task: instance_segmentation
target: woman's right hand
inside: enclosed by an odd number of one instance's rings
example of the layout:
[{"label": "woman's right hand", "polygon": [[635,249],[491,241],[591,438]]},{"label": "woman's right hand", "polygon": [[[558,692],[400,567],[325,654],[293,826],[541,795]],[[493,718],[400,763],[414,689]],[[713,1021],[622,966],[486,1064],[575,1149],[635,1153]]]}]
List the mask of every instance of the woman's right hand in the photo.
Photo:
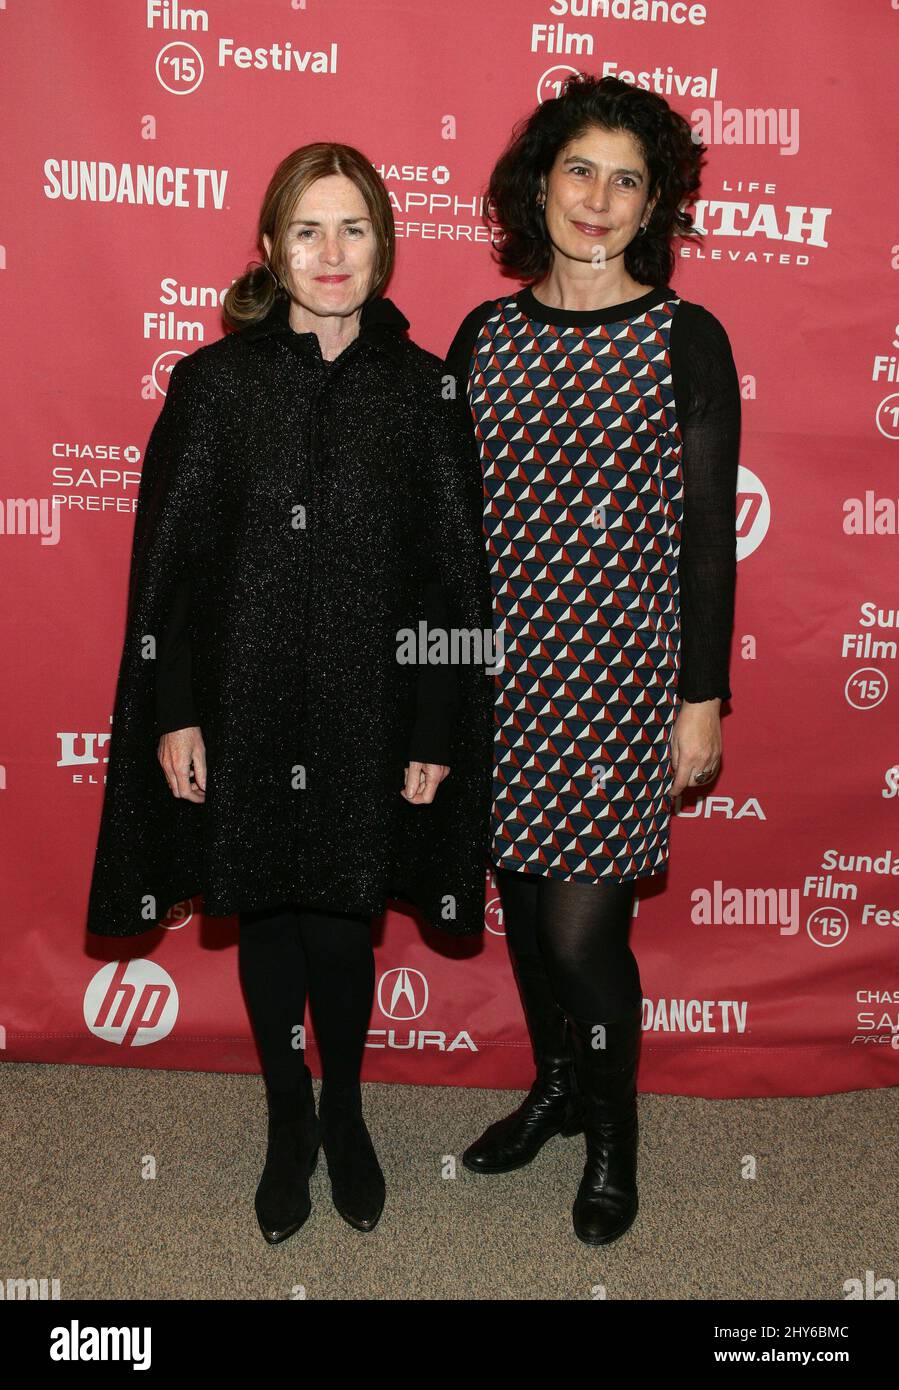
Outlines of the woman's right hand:
[{"label": "woman's right hand", "polygon": [[[158,747],[158,757],[173,796],[199,803],[205,802],[206,780],[206,761],[205,746],[199,726],[192,726],[161,735]],[[191,765],[193,765],[194,783],[190,779]]]}]

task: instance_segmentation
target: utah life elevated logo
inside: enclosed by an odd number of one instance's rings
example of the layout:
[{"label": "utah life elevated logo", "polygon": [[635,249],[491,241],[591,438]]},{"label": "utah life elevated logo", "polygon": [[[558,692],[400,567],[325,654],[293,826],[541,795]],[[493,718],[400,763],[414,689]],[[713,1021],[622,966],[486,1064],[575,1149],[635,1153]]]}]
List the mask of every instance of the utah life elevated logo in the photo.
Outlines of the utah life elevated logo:
[{"label": "utah life elevated logo", "polygon": [[[65,769],[72,769],[71,776],[72,783],[98,785],[101,780],[100,767],[108,763],[108,746],[111,736],[111,730],[99,732],[56,731],[59,742],[59,755],[56,766]],[[101,781],[105,784],[106,776],[104,767]],[[112,724],[111,714],[108,721]]]}]

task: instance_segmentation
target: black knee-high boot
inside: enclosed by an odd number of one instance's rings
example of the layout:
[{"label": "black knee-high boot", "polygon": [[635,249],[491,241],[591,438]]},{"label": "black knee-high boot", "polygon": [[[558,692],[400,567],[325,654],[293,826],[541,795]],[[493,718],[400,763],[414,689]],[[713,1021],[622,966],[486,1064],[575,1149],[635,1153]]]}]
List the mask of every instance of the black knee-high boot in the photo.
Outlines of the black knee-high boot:
[{"label": "black knee-high boot", "polygon": [[574,1230],[581,1242],[600,1246],[618,1239],[636,1219],[638,1207],[637,1179],[638,1123],[636,1084],[642,1024],[642,1005],[637,1005],[620,1018],[603,1022],[587,1021],[568,1014],[586,1138],[586,1163],[572,1211]]},{"label": "black knee-high boot", "polygon": [[558,1134],[570,1136],[582,1131],[565,1013],[555,1001],[547,975],[538,954],[519,955],[512,951],[513,967],[528,1025],[536,1069],[536,1078],[522,1104],[511,1114],[491,1124],[481,1137],[465,1150],[462,1160],[467,1169],[482,1173],[503,1173],[522,1167],[531,1162],[548,1140]]}]

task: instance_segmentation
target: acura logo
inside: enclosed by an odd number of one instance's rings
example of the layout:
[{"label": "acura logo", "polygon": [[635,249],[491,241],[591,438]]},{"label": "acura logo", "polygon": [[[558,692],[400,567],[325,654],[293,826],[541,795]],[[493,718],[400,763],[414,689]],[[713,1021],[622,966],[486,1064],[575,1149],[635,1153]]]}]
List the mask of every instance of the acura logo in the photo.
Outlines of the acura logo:
[{"label": "acura logo", "polygon": [[388,1018],[399,1021],[410,1021],[421,1017],[428,1005],[429,993],[427,982],[423,974],[417,970],[404,967],[399,967],[386,972],[381,976],[378,987],[378,1005],[382,1014]]}]

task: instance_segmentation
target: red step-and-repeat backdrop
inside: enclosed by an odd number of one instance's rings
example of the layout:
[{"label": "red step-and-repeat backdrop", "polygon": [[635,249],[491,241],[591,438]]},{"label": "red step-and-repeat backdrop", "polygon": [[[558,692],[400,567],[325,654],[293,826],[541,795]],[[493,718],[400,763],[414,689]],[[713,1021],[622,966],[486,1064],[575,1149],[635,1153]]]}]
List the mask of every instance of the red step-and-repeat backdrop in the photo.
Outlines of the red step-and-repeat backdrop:
[{"label": "red step-and-repeat backdrop", "polygon": [[[662,92],[710,147],[696,219],[706,240],[681,247],[672,283],[682,296],[706,305],[728,328],[743,388],[738,590],[722,771],[711,789],[675,805],[669,874],[641,885],[632,936],[645,990],[642,1090],[712,1096],[811,1094],[896,1084],[899,1073],[899,748],[897,742],[899,335],[899,220],[890,153],[896,137],[896,0],[706,0],[706,4],[570,0],[205,0],[1,0],[3,181],[2,256],[4,459],[0,494],[3,648],[0,772],[4,866],[0,952],[0,1042],[6,1059],[256,1072],[259,1067],[237,979],[234,920],[203,918],[201,900],[184,904],[147,937],[118,942],[86,937],[84,915],[103,787],[141,460],[172,361],[220,335],[219,300],[251,258],[260,199],[277,161],[302,143],[331,138],[361,147],[385,179],[396,216],[399,264],[389,289],[422,345],[442,354],[464,313],[485,297],[514,290],[493,265],[481,202],[488,174],[516,120],[554,93],[570,70],[613,74]],[[484,940],[453,944],[393,911],[377,934],[378,984],[364,1075],[371,1080],[516,1087],[530,1080],[529,1053],[494,889],[488,884]]]}]

